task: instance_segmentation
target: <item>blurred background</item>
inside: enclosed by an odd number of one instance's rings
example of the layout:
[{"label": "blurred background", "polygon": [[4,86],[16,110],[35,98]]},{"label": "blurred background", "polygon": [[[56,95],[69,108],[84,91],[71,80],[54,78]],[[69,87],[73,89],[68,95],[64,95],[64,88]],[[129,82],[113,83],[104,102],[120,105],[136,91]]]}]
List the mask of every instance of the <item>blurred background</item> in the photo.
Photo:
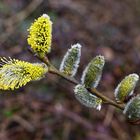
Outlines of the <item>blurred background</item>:
[{"label": "blurred background", "polygon": [[[140,72],[140,0],[59,0],[0,0],[0,56],[8,56],[31,62],[39,62],[33,55],[28,52],[27,36],[28,34],[27,30],[33,21],[44,13],[47,13],[51,18],[53,22],[53,33],[52,50],[48,57],[49,57],[52,63],[58,68],[65,53],[72,44],[79,42],[82,46],[82,54],[80,66],[76,79],[80,80],[81,75],[84,68],[91,59],[98,54],[104,55],[106,59],[106,63],[103,76],[98,89],[105,95],[113,99],[114,99],[113,92],[119,81],[128,74],[135,72],[139,74]],[[140,126],[128,123],[120,110],[108,105],[103,106],[101,111],[97,111],[94,109],[89,109],[80,104],[74,97],[73,88],[72,84],[54,75],[48,74],[47,78],[40,81],[32,82],[19,90],[7,92],[0,91],[0,140],[140,140]],[[140,93],[139,83],[134,93]]]}]

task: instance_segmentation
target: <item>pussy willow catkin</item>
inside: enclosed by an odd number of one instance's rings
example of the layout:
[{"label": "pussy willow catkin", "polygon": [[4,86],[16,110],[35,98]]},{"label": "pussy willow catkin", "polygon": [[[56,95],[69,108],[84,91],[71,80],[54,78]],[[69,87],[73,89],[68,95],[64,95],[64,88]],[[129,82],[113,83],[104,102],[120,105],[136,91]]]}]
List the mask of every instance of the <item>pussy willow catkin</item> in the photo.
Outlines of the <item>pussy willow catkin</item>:
[{"label": "pussy willow catkin", "polygon": [[25,85],[30,81],[35,80],[37,80],[43,77],[48,70],[48,67],[43,63],[31,63],[15,59],[8,58],[2,57],[4,58],[0,58],[0,89],[5,90],[12,90],[17,89]]}]

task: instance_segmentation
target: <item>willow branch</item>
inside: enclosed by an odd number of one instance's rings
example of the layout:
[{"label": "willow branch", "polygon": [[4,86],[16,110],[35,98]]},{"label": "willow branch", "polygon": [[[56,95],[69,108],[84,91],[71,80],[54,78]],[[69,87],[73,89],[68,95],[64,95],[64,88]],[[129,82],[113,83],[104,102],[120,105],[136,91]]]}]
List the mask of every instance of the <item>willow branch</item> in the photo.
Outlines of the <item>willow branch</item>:
[{"label": "willow branch", "polygon": [[[43,62],[48,65],[49,69],[49,72],[56,75],[61,77],[75,85],[79,84],[79,82],[75,79],[71,77],[64,74],[55,68],[49,61],[47,57],[41,58],[38,56],[36,57],[41,60]],[[121,105],[116,103],[116,102],[106,96],[105,96],[96,89],[94,88],[89,88],[87,89],[91,94],[95,95],[100,98],[106,103],[116,107],[122,110],[124,110],[124,106]]]},{"label": "willow branch", "polygon": [[[91,94],[95,95],[100,98],[105,102],[118,108],[122,110],[125,108],[119,104],[118,104],[109,98],[105,96],[96,89],[94,88],[89,88],[87,89]],[[66,74],[64,74],[60,72],[56,69],[52,68],[50,68],[49,71],[50,73],[55,74],[65,79],[75,85],[79,84],[79,82],[73,78],[70,77],[65,75]]]},{"label": "willow branch", "polygon": [[[64,74],[55,68],[50,62],[47,57],[41,58],[37,55],[35,55],[39,60],[43,62],[47,65],[48,65],[49,69],[49,72],[63,78],[71,83],[75,85],[80,84],[75,78],[68,76]],[[124,106],[123,106],[120,104],[118,104],[114,101],[106,96],[105,96],[96,89],[94,88],[89,88],[87,89],[91,94],[95,95],[103,100],[103,102],[109,104],[122,110],[124,110]],[[33,53],[31,49],[28,49],[30,53]]]}]

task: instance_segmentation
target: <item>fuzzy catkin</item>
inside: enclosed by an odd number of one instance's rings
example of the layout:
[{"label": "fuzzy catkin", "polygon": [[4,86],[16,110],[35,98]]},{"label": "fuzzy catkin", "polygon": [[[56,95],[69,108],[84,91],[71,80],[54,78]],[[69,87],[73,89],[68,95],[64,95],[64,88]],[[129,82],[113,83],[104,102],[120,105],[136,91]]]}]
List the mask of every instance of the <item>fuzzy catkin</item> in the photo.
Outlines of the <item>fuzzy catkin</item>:
[{"label": "fuzzy catkin", "polygon": [[95,88],[97,87],[101,78],[103,69],[105,63],[104,56],[99,55],[97,56],[96,57],[92,59],[83,72],[81,80],[81,82],[84,86],[85,85],[86,88],[93,88],[91,87]]},{"label": "fuzzy catkin", "polygon": [[87,90],[84,86],[79,84],[80,85],[75,86],[74,91],[76,99],[82,104],[86,106],[87,107],[92,108],[96,108],[97,110],[101,110],[101,108],[102,100],[99,98],[93,95],[89,92]]},{"label": "fuzzy catkin", "polygon": [[72,77],[75,76],[76,73],[79,66],[80,59],[81,53],[81,46],[78,42],[77,44],[73,45],[72,46],[66,53],[67,54],[65,54],[60,66],[60,70],[59,68],[60,72],[61,72],[67,75]]},{"label": "fuzzy catkin", "polygon": [[17,89],[25,85],[29,82],[33,80],[38,80],[43,77],[48,70],[48,67],[43,63],[31,63],[15,59],[8,58],[2,57],[4,58],[0,58],[0,89],[5,90],[12,90]]},{"label": "fuzzy catkin", "polygon": [[130,74],[123,79],[118,85],[115,90],[115,97],[118,102],[124,102],[124,101],[126,98],[127,97],[133,94],[134,88],[135,88],[137,83],[139,79],[139,76],[137,74],[133,73],[134,74]]},{"label": "fuzzy catkin", "polygon": [[127,118],[128,119],[132,121],[136,121],[140,119],[140,96],[139,95],[135,97],[134,97],[129,101],[125,107],[124,111],[123,112]]},{"label": "fuzzy catkin", "polygon": [[44,57],[45,55],[46,54],[50,52],[51,50],[52,34],[52,21],[51,21],[49,16],[46,14],[44,14],[36,20],[32,24],[28,30],[29,31],[28,40],[27,38],[28,43],[31,47],[33,51],[39,55],[40,57]]}]

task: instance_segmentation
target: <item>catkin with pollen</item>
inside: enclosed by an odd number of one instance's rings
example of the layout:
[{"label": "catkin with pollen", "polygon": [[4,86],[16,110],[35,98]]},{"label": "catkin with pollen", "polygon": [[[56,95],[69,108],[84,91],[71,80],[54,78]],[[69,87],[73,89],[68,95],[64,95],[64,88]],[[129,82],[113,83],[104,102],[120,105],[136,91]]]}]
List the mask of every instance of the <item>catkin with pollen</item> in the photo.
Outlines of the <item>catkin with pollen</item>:
[{"label": "catkin with pollen", "polygon": [[29,82],[33,80],[38,80],[43,77],[48,70],[48,67],[43,63],[31,63],[15,59],[8,58],[2,57],[4,58],[0,58],[0,89],[3,90],[12,90],[17,89],[25,85]]},{"label": "catkin with pollen", "polygon": [[46,14],[44,14],[36,20],[35,20],[34,24],[33,22],[32,24],[28,30],[29,31],[28,40],[27,38],[28,43],[31,47],[33,51],[39,55],[40,57],[44,57],[45,55],[46,54],[50,52],[51,50],[52,34],[52,21],[51,21],[49,16]]}]

